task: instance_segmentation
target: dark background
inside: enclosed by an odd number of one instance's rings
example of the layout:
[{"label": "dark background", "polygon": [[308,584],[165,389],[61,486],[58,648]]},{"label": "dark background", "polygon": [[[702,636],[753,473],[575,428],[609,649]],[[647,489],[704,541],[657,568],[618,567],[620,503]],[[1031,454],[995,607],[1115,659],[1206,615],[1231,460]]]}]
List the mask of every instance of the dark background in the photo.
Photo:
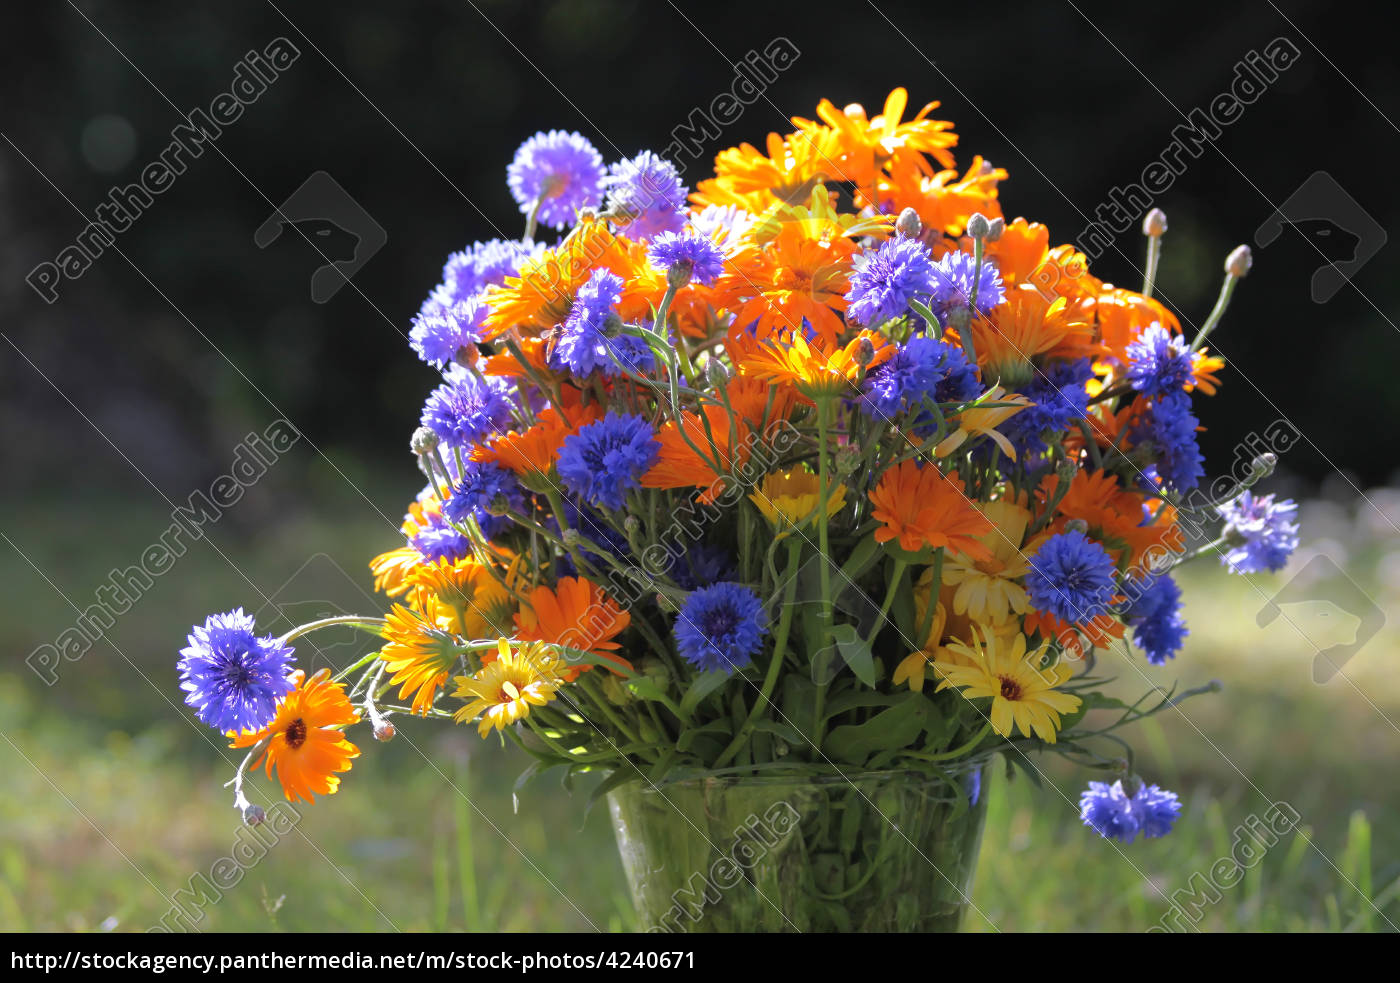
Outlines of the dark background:
[{"label": "dark background", "polygon": [[[0,21],[5,43],[0,178],[0,425],[3,495],[163,493],[180,502],[226,466],[236,441],[285,414],[319,451],[278,469],[264,507],[310,507],[341,470],[353,483],[389,480],[403,497],[414,489],[406,443],[434,374],[410,353],[403,336],[449,251],[497,234],[518,236],[522,221],[504,186],[504,169],[519,142],[540,128],[580,129],[610,161],[669,143],[671,130],[733,83],[733,62],[782,35],[801,56],[684,174],[693,186],[720,148],[790,128],[786,115],[813,116],[817,100],[862,101],[874,114],[893,85],[906,85],[914,108],[933,98],[957,127],[961,168],[979,152],[1012,173],[1001,189],[1004,211],[1047,223],[1054,243],[1077,240],[1097,205],[1165,151],[1181,115],[1229,88],[1236,63],[1282,35],[1303,54],[1157,201],[1171,218],[1159,295],[1191,326],[1202,321],[1218,289],[1222,260],[1314,171],[1325,170],[1384,228],[1394,228],[1393,160],[1400,146],[1397,60],[1334,4],[952,5],[670,4],[666,2],[142,4],[79,0],[79,4],[6,5]],[[1283,463],[1302,485],[1391,480],[1400,389],[1394,385],[1397,295],[1392,241],[1325,305],[1309,298],[1309,277],[1324,262],[1315,245],[1290,230],[1257,258],[1213,347],[1230,359],[1221,393],[1201,409],[1209,470],[1227,471],[1236,443],[1285,416],[1307,436]],[[33,266],[72,242],[111,186],[131,183],[168,143],[178,117],[228,90],[239,58],[281,35],[302,55],[144,215],[95,265],[48,306],[23,281]],[[285,235],[265,251],[252,244],[254,229],[315,170],[327,170],[389,234],[387,244],[325,305],[311,302],[308,280],[321,261],[304,241]],[[1134,228],[1092,267],[1099,277],[1137,288],[1144,244]]]}]

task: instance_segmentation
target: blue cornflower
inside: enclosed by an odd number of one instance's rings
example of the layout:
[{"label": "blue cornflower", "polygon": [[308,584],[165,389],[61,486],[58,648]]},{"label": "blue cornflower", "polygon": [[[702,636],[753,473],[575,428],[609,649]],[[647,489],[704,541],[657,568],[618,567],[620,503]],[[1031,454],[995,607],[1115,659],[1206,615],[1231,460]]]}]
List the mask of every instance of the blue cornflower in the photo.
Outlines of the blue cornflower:
[{"label": "blue cornflower", "polygon": [[650,424],[641,416],[610,412],[604,419],[584,426],[576,433],[566,438],[559,453],[557,467],[563,486],[593,505],[616,509],[623,508],[628,490],[640,487],[640,476],[651,468],[659,453],[660,445]]},{"label": "blue cornflower", "polygon": [[1081,531],[1076,530],[1051,536],[1031,558],[1024,583],[1032,604],[1039,610],[1051,613],[1061,620],[1073,624],[1082,623],[1106,611],[1115,593],[1115,566],[1112,558],[1102,546],[1091,540]]},{"label": "blue cornflower", "polygon": [[665,232],[678,232],[684,227],[686,219],[687,190],[674,165],[649,151],[644,151],[633,158],[612,165],[605,180],[608,210],[618,216],[616,221],[619,231],[632,239],[645,240]]},{"label": "blue cornflower", "polygon": [[1191,352],[1183,337],[1176,335],[1156,322],[1144,329],[1138,340],[1128,345],[1126,352],[1130,361],[1126,377],[1133,389],[1152,397],[1180,391],[1193,377]]},{"label": "blue cornflower", "polygon": [[485,536],[489,538],[496,536],[510,526],[511,520],[507,516],[493,514],[493,504],[521,513],[525,506],[525,495],[514,474],[494,463],[469,460],[464,463],[460,477],[442,508],[443,513],[456,524],[465,524],[467,517],[474,517]]},{"label": "blue cornflower", "polygon": [[1150,575],[1132,583],[1128,591],[1133,600],[1125,612],[1125,621],[1134,630],[1133,641],[1143,649],[1149,662],[1158,666],[1176,655],[1189,632],[1180,614],[1181,590],[1169,574]]},{"label": "blue cornflower", "polygon": [[[437,509],[425,509],[412,517],[416,532],[406,540],[408,545],[414,549],[428,562],[444,560],[453,563],[474,555],[470,540],[462,533],[456,530]],[[420,502],[435,498],[435,493],[429,488],[419,495]],[[447,455],[446,459],[450,461],[453,455]]]},{"label": "blue cornflower", "polygon": [[885,241],[876,250],[864,254],[862,265],[850,277],[850,288],[846,296],[848,303],[846,315],[850,322],[857,325],[876,324],[904,315],[913,301],[931,294],[935,290],[934,264],[928,247],[917,239],[897,235]]},{"label": "blue cornflower", "polygon": [[1191,412],[1189,395],[1180,391],[1170,393],[1156,400],[1129,433],[1134,444],[1149,444],[1155,463],[1144,471],[1150,489],[1152,476],[1159,477],[1165,486],[1179,493],[1195,489],[1204,473],[1203,460],[1197,443],[1196,430],[1199,421]]},{"label": "blue cornflower", "polygon": [[609,269],[598,269],[593,272],[587,282],[580,287],[569,313],[561,327],[549,362],[557,370],[567,370],[584,377],[596,370],[610,367],[612,363],[612,347],[616,339],[606,336],[606,322],[622,296],[623,280]]},{"label": "blue cornflower", "polygon": [[507,170],[508,185],[523,214],[529,215],[539,201],[538,222],[559,229],[572,224],[579,209],[599,205],[604,168],[601,156],[588,140],[576,132],[551,131],[538,133],[521,144]]},{"label": "blue cornflower", "polygon": [[1118,780],[1111,785],[1104,782],[1090,782],[1087,790],[1081,794],[1080,804],[1082,821],[1106,838],[1116,838],[1130,844],[1140,832],[1146,838],[1160,837],[1169,833],[1181,810],[1181,804],[1177,795],[1154,785],[1142,784],[1132,796],[1126,793],[1122,781]]},{"label": "blue cornflower", "polygon": [[974,282],[977,289],[977,313],[984,315],[1004,301],[1005,293],[999,272],[992,264],[985,262],[979,268],[973,255],[960,251],[951,251],[932,265],[931,276],[933,284],[930,306],[945,326],[948,316],[954,309],[969,309]]},{"label": "blue cornflower", "polygon": [[683,604],[674,625],[674,634],[679,654],[702,671],[734,671],[748,664],[760,650],[768,632],[766,612],[756,593],[749,588],[733,582],[722,582],[690,592]]},{"label": "blue cornflower", "polygon": [[983,392],[978,367],[968,360],[963,349],[957,346],[949,346],[946,375],[936,388],[934,398],[937,403],[964,403],[975,399]]},{"label": "blue cornflower", "polygon": [[1056,360],[1036,370],[1032,379],[1019,391],[1035,404],[1015,414],[1000,428],[1016,450],[1020,461],[1033,457],[1048,449],[1044,437],[1046,433],[1063,433],[1074,421],[1085,417],[1089,396],[1085,385],[1093,375],[1090,358],[1073,360]]},{"label": "blue cornflower", "polygon": [[294,650],[271,636],[256,637],[254,618],[238,608],[228,612],[208,616],[203,626],[194,626],[178,663],[182,688],[186,693],[185,702],[193,708],[201,721],[222,732],[257,731],[266,726],[275,717],[278,700],[294,688],[288,680]]},{"label": "blue cornflower", "polygon": [[487,286],[502,285],[506,277],[518,273],[521,264],[526,258],[538,254],[543,248],[543,244],[524,244],[520,242],[496,239],[483,242],[476,242],[461,251],[450,254],[444,266],[442,282],[436,287],[424,305],[423,314],[475,298]]},{"label": "blue cornflower", "polygon": [[498,378],[483,379],[469,373],[463,373],[433,390],[422,411],[421,424],[430,429],[447,445],[465,450],[483,438],[503,430],[511,421],[513,406],[508,382]]},{"label": "blue cornflower", "polygon": [[935,397],[937,389],[955,363],[952,355],[954,347],[934,338],[915,336],[898,349],[895,356],[876,368],[866,377],[860,402],[863,409],[872,416],[891,417],[905,407],[919,407],[925,397]]},{"label": "blue cornflower", "polygon": [[411,345],[420,358],[438,368],[453,360],[461,350],[481,340],[480,330],[490,309],[477,297],[472,297],[464,301],[420,313],[415,319],[409,335]]},{"label": "blue cornflower", "polygon": [[664,232],[653,238],[648,254],[652,267],[669,272],[672,268],[681,267],[690,271],[687,280],[710,285],[723,271],[723,253],[718,245],[708,236],[692,233]]},{"label": "blue cornflower", "polygon": [[692,591],[706,585],[725,580],[735,575],[736,570],[733,558],[728,551],[718,546],[701,545],[687,549],[671,563],[668,572],[672,580],[680,587]]},{"label": "blue cornflower", "polygon": [[1222,563],[1235,573],[1276,572],[1284,567],[1289,557],[1299,544],[1299,527],[1295,519],[1297,504],[1291,500],[1276,501],[1273,494],[1256,497],[1246,490],[1237,500],[1220,506],[1220,512],[1225,521],[1223,532],[1229,550],[1222,558]]}]

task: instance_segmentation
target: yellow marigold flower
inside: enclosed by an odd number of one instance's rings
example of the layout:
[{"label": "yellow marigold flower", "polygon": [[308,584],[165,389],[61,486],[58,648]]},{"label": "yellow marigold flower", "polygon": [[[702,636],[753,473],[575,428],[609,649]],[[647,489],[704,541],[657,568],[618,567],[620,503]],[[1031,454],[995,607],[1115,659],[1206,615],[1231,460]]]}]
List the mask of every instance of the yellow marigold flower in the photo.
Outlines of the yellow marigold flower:
[{"label": "yellow marigold flower", "polygon": [[699,204],[737,205],[757,215],[775,202],[794,203],[806,200],[815,186],[825,179],[844,180],[833,163],[841,158],[841,150],[837,134],[823,126],[805,126],[785,138],[772,132],[766,139],[767,156],[749,143],[721,151],[715,161],[716,178],[699,181],[692,200]]},{"label": "yellow marigold flower", "polygon": [[359,721],[359,713],[351,704],[342,686],[331,681],[329,669],[322,669],[308,679],[303,669],[295,671],[291,677],[294,688],[282,701],[272,722],[260,731],[231,734],[233,748],[251,747],[264,740],[268,741],[261,755],[249,766],[254,770],[266,760],[266,773],[270,779],[274,770],[288,800],[314,802],[315,794],[330,795],[337,791],[340,780],[337,774],[350,770],[352,759],[359,756],[359,749],[345,738],[341,729]]},{"label": "yellow marigold flower", "polygon": [[406,581],[411,589],[411,606],[421,614],[428,615],[431,610],[435,626],[456,635],[475,640],[498,637],[509,631],[515,607],[515,599],[484,565],[470,558],[452,562],[445,559],[418,565],[407,574]]},{"label": "yellow marigold flower", "polygon": [[[790,332],[771,338],[743,358],[739,367],[741,374],[758,379],[790,383],[809,400],[851,393],[862,372],[882,364],[895,354],[896,347],[876,331],[865,329],[843,347],[826,346],[820,342],[811,343],[799,332]],[[862,342],[868,342],[873,353],[869,362],[863,364],[859,358]]]},{"label": "yellow marigold flower", "polygon": [[1008,385],[1023,385],[1033,377],[1032,357],[1054,350],[1071,356],[1092,354],[1092,328],[1082,317],[1079,309],[1062,296],[1049,301],[1033,286],[1026,284],[1007,292],[1006,300],[991,311],[987,318],[979,318],[972,323],[973,343],[980,363],[984,368],[984,378],[999,378]]},{"label": "yellow marigold flower", "polygon": [[[823,99],[817,108],[817,115],[838,134],[844,155],[843,168],[848,180],[867,187],[873,184],[877,172],[887,164],[906,160],[922,170],[932,172],[923,154],[931,155],[945,168],[953,166],[954,160],[948,149],[956,145],[958,136],[951,131],[952,123],[926,118],[941,103],[929,102],[912,120],[901,122],[908,100],[908,93],[902,86],[891,91],[885,102],[882,113],[870,120],[861,104],[851,104],[839,110],[829,100]],[[798,125],[816,125],[798,117],[792,121]]]},{"label": "yellow marigold flower", "polygon": [[1029,563],[1021,549],[1025,531],[1032,516],[1027,510],[1009,501],[976,502],[976,507],[994,524],[993,528],[979,538],[991,558],[974,558],[967,554],[951,554],[945,559],[942,582],[954,586],[953,611],[984,624],[1003,624],[1015,614],[1023,614],[1030,608],[1026,590],[1017,581],[1029,571]]},{"label": "yellow marigold flower", "polygon": [[430,600],[428,610],[422,614],[396,603],[387,615],[383,633],[387,643],[379,654],[391,674],[390,683],[402,686],[398,697],[404,701],[412,697],[412,710],[424,715],[434,702],[438,689],[446,683],[461,654],[456,638],[437,625],[437,603]]},{"label": "yellow marigold flower", "polygon": [[546,646],[537,643],[521,644],[514,651],[509,638],[499,640],[497,656],[473,676],[457,676],[455,696],[469,702],[453,715],[456,722],[463,723],[479,716],[478,733],[484,738],[492,728],[500,730],[528,716],[532,707],[544,705],[555,699],[562,682],[558,660]]},{"label": "yellow marigold flower", "polygon": [[979,399],[978,404],[970,407],[959,415],[957,428],[935,447],[934,454],[940,458],[948,456],[970,437],[982,435],[990,437],[1007,457],[1014,461],[1017,453],[1009,440],[995,429],[1009,418],[1024,409],[1035,404],[1029,399],[1019,395],[1007,396],[1003,387],[997,386],[987,392]]},{"label": "yellow marigold flower", "polygon": [[1048,642],[1028,654],[1026,637],[1018,632],[1008,640],[999,637],[991,630],[974,628],[972,644],[956,641],[948,647],[970,659],[970,666],[941,661],[934,666],[943,676],[936,690],[955,687],[968,699],[991,698],[990,721],[993,730],[1000,736],[1010,737],[1014,726],[1026,737],[1036,736],[1048,743],[1056,743],[1061,715],[1074,712],[1081,704],[1080,698],[1055,689],[1071,677],[1071,669],[1063,663],[1041,668],[1040,663],[1048,647]]},{"label": "yellow marigold flower", "polygon": [[[778,530],[785,532],[800,528],[817,517],[820,503],[821,489],[818,476],[805,466],[800,466],[784,471],[773,472],[765,476],[757,492],[749,497],[768,521]],[[836,484],[829,493],[826,510],[828,517],[836,514],[844,505],[846,489],[845,484]]]}]

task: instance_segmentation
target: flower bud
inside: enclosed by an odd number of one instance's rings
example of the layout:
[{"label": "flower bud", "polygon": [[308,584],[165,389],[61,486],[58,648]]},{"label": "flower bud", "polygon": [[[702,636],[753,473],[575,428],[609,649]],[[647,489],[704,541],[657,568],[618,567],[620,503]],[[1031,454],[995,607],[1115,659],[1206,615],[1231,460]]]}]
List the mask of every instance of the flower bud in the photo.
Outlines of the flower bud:
[{"label": "flower bud", "polygon": [[635,515],[628,514],[624,520],[624,531],[630,536],[634,535],[640,531],[641,525],[640,519]]},{"label": "flower bud", "polygon": [[1002,236],[1005,229],[1005,220],[1001,217],[996,217],[989,222],[989,230],[985,239],[989,242],[997,242]]},{"label": "flower bud", "polygon": [[262,824],[266,818],[265,812],[263,808],[252,804],[247,804],[242,811],[242,817],[245,824],[249,826],[257,826]]},{"label": "flower bud", "polygon": [[430,455],[440,442],[437,434],[429,428],[421,426],[414,431],[411,440],[411,450],[418,455]]},{"label": "flower bud", "polygon": [[574,528],[563,529],[560,537],[564,546],[568,549],[574,549],[579,545],[581,538],[580,533]]},{"label": "flower bud", "polygon": [[709,384],[716,389],[722,389],[727,385],[730,379],[730,372],[723,362],[716,358],[711,358],[706,365],[706,374]]},{"label": "flower bud", "polygon": [[834,455],[834,465],[837,472],[846,475],[853,474],[861,465],[864,456],[856,447],[849,445],[844,445],[837,448]]},{"label": "flower bud", "polygon": [[907,207],[901,211],[895,224],[897,234],[911,238],[919,236],[922,230],[922,222],[916,210],[911,207]]},{"label": "flower bud", "polygon": [[1225,262],[1225,272],[1234,278],[1242,278],[1246,276],[1252,267],[1252,253],[1247,245],[1240,245],[1231,252]]},{"label": "flower bud", "polygon": [[990,230],[990,224],[988,219],[979,212],[975,212],[968,220],[966,230],[968,235],[975,239],[985,239]]},{"label": "flower bud", "polygon": [[1161,237],[1168,229],[1166,214],[1160,209],[1153,207],[1145,216],[1142,227],[1143,235],[1151,237]]},{"label": "flower bud", "polygon": [[373,735],[375,739],[382,742],[386,742],[393,739],[396,734],[396,727],[389,721],[381,718],[374,726]]},{"label": "flower bud", "polygon": [[1265,452],[1254,459],[1251,463],[1251,475],[1256,481],[1272,475],[1277,465],[1277,456],[1271,452]]},{"label": "flower bud", "polygon": [[1086,535],[1088,531],[1088,524],[1084,519],[1075,519],[1071,519],[1067,522],[1065,527],[1067,532],[1079,532]]},{"label": "flower bud", "polygon": [[625,323],[619,314],[615,311],[609,311],[605,318],[602,326],[603,334],[608,337],[613,338],[620,336],[622,334]]},{"label": "flower bud", "polygon": [[668,287],[679,289],[685,286],[690,282],[693,271],[693,263],[687,260],[678,262],[668,268],[666,278]]}]

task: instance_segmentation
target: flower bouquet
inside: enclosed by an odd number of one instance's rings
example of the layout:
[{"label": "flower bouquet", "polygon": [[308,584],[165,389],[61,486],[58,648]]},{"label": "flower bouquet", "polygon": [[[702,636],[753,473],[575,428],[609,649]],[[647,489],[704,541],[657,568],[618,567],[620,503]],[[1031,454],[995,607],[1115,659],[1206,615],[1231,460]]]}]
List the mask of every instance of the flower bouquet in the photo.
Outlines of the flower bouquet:
[{"label": "flower bouquet", "polygon": [[[955,132],[927,106],[906,120],[906,92],[896,88],[878,115],[824,101],[789,134],[721,151],[713,175],[689,191],[673,164],[648,151],[610,166],[579,133],[541,132],[521,145],[506,175],[526,222],[521,240],[479,242],[453,256],[410,328],[412,349],[440,374],[410,445],[427,484],[408,507],[401,544],[370,563],[387,615],[334,617],[263,636],[240,608],[194,627],[179,665],[188,704],[248,755],[231,784],[246,822],[264,818],[243,792],[247,771],[264,763],[293,801],[334,793],[357,755],[359,725],[387,741],[400,714],[436,718],[516,743],[530,762],[525,775],[597,773],[592,798],[607,797],[643,927],[800,930],[953,930],[963,914],[983,823],[982,775],[993,757],[1034,774],[1045,751],[1106,772],[1081,797],[1082,820],[1104,837],[1162,836],[1180,812],[1177,797],[1138,776],[1119,729],[1193,694],[1156,691],[1131,705],[1101,693],[1100,654],[1161,666],[1186,637],[1172,566],[1211,553],[1237,573],[1279,569],[1298,539],[1293,505],[1249,490],[1274,464],[1266,454],[1225,494],[1204,494],[1194,403],[1215,391],[1223,362],[1205,347],[1250,259],[1244,246],[1229,256],[1219,301],[1191,339],[1152,291],[1167,220],[1155,209],[1146,217],[1147,261],[1141,292],[1096,280],[1083,254],[1027,219],[1004,220],[999,193],[1007,172],[979,158],[954,170]],[[343,623],[373,635],[372,651],[336,672],[294,669],[293,641]]]}]

